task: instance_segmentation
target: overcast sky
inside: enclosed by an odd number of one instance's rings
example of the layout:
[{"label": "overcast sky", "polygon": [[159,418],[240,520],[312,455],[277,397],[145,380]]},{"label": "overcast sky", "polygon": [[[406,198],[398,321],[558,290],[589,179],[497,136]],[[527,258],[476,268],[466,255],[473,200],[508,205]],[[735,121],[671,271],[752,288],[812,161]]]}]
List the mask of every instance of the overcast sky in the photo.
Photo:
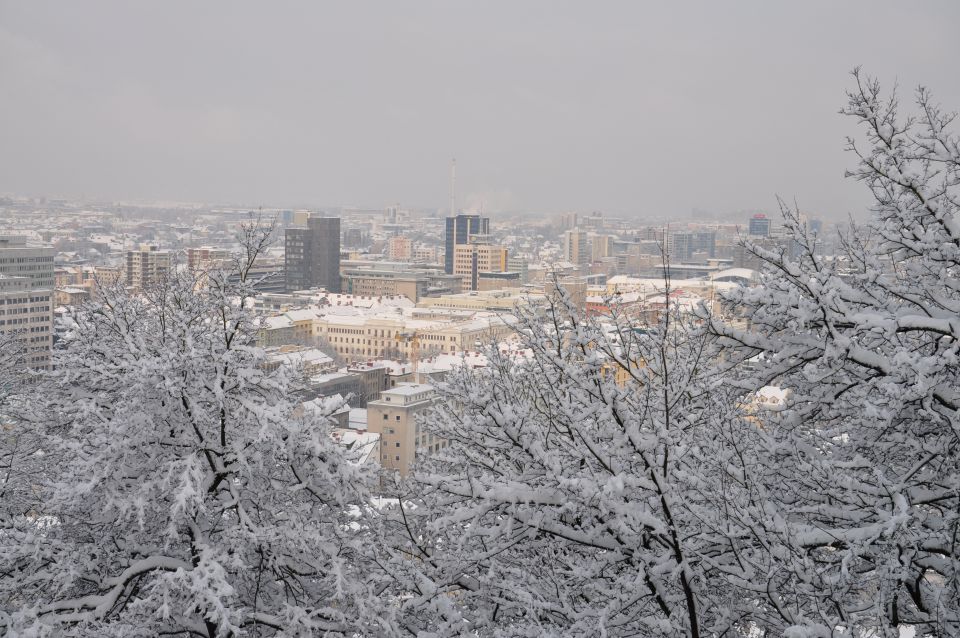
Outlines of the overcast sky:
[{"label": "overcast sky", "polygon": [[960,1],[920,2],[627,2],[486,1],[282,2],[60,2],[0,0],[0,191],[29,194],[270,204],[447,207],[450,157],[457,157],[459,203],[495,210],[602,210],[622,214],[687,216],[693,207],[716,212],[772,208],[777,194],[799,201],[801,208],[830,217],[864,209],[863,187],[842,179],[851,157],[843,152],[844,136],[855,132],[854,122],[839,115],[852,66],[860,64],[888,84],[898,80],[905,94],[922,82],[947,107],[960,109]]}]

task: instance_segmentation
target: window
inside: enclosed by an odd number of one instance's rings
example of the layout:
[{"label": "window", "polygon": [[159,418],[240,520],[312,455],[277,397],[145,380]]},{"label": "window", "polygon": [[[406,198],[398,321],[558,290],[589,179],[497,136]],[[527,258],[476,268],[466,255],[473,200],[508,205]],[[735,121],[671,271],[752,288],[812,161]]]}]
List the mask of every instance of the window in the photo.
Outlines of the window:
[{"label": "window", "polygon": [[399,462],[400,461],[400,457],[401,456],[397,455],[395,456],[395,460]]},{"label": "window", "polygon": [[388,420],[388,415],[386,414],[383,415],[383,420]]},{"label": "window", "polygon": [[400,415],[396,415],[396,421],[398,421],[398,423],[401,419]]},{"label": "window", "polygon": [[396,448],[400,448],[401,445],[400,442],[396,442],[395,445]]}]

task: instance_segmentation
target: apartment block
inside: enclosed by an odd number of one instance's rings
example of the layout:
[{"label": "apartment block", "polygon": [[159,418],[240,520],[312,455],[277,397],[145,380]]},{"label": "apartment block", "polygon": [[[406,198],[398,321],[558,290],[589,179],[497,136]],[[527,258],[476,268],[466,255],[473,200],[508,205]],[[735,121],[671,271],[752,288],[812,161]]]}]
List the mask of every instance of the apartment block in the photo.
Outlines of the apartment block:
[{"label": "apartment block", "polygon": [[402,236],[395,236],[388,239],[386,253],[388,259],[398,261],[408,261],[412,260],[413,244],[409,238]]},{"label": "apartment block", "polygon": [[158,283],[171,271],[173,260],[171,250],[162,250],[156,245],[141,244],[137,250],[126,251],[125,270],[125,284],[135,290],[144,290]]},{"label": "apartment block", "polygon": [[0,236],[0,335],[12,335],[21,349],[19,361],[14,364],[36,369],[49,369],[51,365],[51,356],[53,333],[54,269],[54,251],[52,247],[30,243],[24,237],[12,236]]},{"label": "apartment block", "polygon": [[424,384],[402,384],[381,393],[380,399],[368,402],[367,407],[368,431],[380,434],[381,448],[381,467],[394,470],[405,476],[417,457],[432,454],[447,446],[447,442],[433,434],[428,433],[422,428],[418,418],[436,402],[437,398],[434,387]]}]

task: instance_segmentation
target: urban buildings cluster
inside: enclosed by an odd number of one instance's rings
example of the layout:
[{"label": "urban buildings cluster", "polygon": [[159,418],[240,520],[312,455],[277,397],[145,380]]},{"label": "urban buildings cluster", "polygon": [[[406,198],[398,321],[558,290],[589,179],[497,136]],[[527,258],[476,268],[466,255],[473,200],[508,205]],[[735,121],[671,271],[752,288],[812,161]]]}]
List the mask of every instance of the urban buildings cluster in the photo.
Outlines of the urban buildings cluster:
[{"label": "urban buildings cluster", "polygon": [[[0,334],[18,347],[18,366],[41,369],[52,367],[59,337],[70,328],[70,315],[107,285],[121,285],[136,294],[147,291],[176,269],[229,271],[239,247],[235,238],[238,227],[255,217],[275,223],[275,243],[258,258],[251,271],[257,296],[253,303],[259,318],[258,344],[266,349],[266,369],[292,366],[305,412],[338,401],[336,439],[348,447],[363,450],[362,459],[405,474],[416,456],[441,450],[444,443],[419,432],[415,415],[437,399],[431,384],[458,365],[485,366],[484,348],[492,344],[515,356],[525,356],[515,345],[511,313],[519,303],[544,303],[560,289],[589,316],[603,316],[616,307],[641,321],[652,320],[669,304],[682,308],[704,302],[715,305],[722,290],[756,280],[757,259],[738,241],[744,237],[768,249],[794,250],[774,220],[761,213],[744,214],[726,223],[706,219],[648,225],[595,212],[587,214],[488,216],[475,212],[401,209],[256,210],[186,206],[104,204],[0,197]],[[810,231],[824,234],[820,220],[809,219]],[[833,248],[825,236],[819,247],[828,255]],[[670,291],[664,289],[664,273],[671,277]]]}]

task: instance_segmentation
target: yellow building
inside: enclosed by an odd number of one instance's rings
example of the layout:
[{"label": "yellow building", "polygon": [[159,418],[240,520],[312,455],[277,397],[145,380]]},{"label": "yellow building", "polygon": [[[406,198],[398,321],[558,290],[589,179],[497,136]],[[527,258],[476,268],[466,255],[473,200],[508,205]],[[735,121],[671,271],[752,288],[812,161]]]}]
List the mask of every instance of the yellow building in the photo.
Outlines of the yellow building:
[{"label": "yellow building", "polygon": [[508,265],[508,250],[502,246],[480,243],[470,243],[468,244],[457,244],[454,248],[454,267],[453,274],[461,276],[464,281],[464,287],[474,291],[478,288],[478,274],[482,272],[506,272]]},{"label": "yellow building", "polygon": [[[419,349],[420,356],[461,352],[465,350],[476,350],[492,340],[500,340],[512,333],[512,327],[501,318],[496,316],[477,317],[465,320],[436,320],[414,319],[403,316],[326,315],[313,321],[314,336],[327,342],[332,350],[349,362],[370,359],[412,359],[415,347]],[[415,334],[418,339],[416,345],[409,337]]]}]

